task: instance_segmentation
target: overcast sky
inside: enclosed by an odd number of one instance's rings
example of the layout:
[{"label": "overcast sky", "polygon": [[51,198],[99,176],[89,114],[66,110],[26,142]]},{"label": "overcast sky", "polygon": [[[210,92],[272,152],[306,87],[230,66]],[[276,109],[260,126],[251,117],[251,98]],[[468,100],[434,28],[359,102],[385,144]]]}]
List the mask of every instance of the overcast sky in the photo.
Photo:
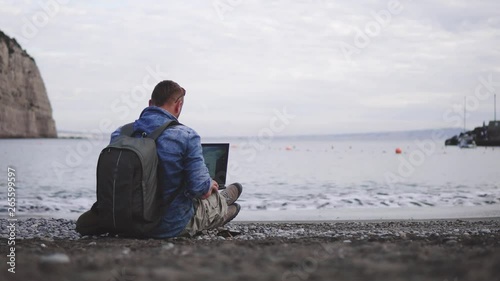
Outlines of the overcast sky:
[{"label": "overcast sky", "polygon": [[[47,88],[58,130],[84,131],[99,128],[100,122],[112,122],[111,128],[135,120],[146,105],[155,84],[164,79],[174,79],[188,91],[180,121],[192,127],[204,136],[255,135],[268,128],[280,135],[392,131],[461,126],[464,96],[468,96],[470,109],[469,129],[493,118],[493,89],[500,93],[500,1],[431,0],[426,1],[392,0],[369,1],[283,0],[132,1],[0,0],[0,29],[16,40],[35,58]],[[273,121],[278,114],[295,116],[286,120],[286,128]],[[489,79],[493,81],[492,86],[481,82]]]}]

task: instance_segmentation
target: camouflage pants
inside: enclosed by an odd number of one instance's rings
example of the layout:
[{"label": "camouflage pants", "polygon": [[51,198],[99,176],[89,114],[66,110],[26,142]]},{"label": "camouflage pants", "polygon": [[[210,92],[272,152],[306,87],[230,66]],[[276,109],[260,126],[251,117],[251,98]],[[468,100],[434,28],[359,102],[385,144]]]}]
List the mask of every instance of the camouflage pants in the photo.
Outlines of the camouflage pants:
[{"label": "camouflage pants", "polygon": [[228,207],[225,198],[221,196],[219,192],[213,192],[209,198],[203,200],[199,199],[194,199],[195,209],[195,213],[180,236],[193,236],[197,233],[201,231],[206,230],[213,229],[221,226],[224,221],[224,216],[226,215]]}]

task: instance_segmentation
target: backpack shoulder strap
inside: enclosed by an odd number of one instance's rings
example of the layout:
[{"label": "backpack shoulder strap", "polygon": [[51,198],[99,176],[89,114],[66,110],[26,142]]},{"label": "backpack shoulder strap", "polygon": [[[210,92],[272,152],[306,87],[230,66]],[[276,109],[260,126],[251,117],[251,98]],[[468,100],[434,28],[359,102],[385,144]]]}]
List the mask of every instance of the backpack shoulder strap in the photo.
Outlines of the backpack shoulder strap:
[{"label": "backpack shoulder strap", "polygon": [[168,121],[156,129],[149,135],[147,137],[152,139],[155,140],[162,134],[165,129],[171,126],[176,125],[182,125],[178,122],[173,120],[169,120],[171,121]]},{"label": "backpack shoulder strap", "polygon": [[[165,123],[159,127],[155,130],[149,135],[147,137],[152,139],[156,141],[157,138],[162,134],[164,130],[171,126],[178,125],[183,125],[177,121],[171,120]],[[183,189],[183,185],[181,184],[173,193],[162,206],[162,210],[161,213],[163,214],[166,208],[168,208],[175,199],[180,194]]]},{"label": "backpack shoulder strap", "polygon": [[124,125],[121,129],[120,134],[121,135],[132,136],[133,132],[134,134],[134,130],[133,125],[134,127],[134,122]]}]

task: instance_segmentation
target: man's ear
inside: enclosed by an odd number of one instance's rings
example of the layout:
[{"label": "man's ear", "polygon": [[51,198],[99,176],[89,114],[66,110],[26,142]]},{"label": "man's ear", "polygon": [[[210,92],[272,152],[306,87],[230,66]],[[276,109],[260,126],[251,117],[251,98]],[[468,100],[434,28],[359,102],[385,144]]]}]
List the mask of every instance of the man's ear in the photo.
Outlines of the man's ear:
[{"label": "man's ear", "polygon": [[149,101],[149,106],[153,106],[153,103],[151,99]]},{"label": "man's ear", "polygon": [[178,114],[181,112],[182,103],[180,102],[176,102],[175,105],[175,113]]}]

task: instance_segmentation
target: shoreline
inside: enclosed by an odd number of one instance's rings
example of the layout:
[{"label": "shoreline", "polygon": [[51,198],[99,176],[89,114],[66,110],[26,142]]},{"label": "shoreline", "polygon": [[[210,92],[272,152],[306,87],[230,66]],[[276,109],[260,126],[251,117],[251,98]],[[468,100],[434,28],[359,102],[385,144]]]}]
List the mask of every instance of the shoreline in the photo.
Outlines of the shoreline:
[{"label": "shoreline", "polygon": [[268,211],[242,211],[234,221],[240,222],[251,221],[259,221],[268,222],[272,221],[281,222],[309,222],[313,221],[324,222],[357,221],[373,222],[382,221],[418,221],[468,219],[500,219],[500,206],[493,205],[487,206],[465,206],[443,207],[412,207],[390,208],[342,208],[336,209],[302,210]]},{"label": "shoreline", "polygon": [[[441,207],[420,207],[382,208],[343,208],[321,209],[312,210],[308,209],[288,210],[247,210],[243,209],[240,213],[234,220],[234,222],[243,223],[277,222],[290,223],[299,222],[304,223],[315,222],[313,223],[332,222],[373,222],[396,221],[424,221],[447,220],[500,220],[500,205],[484,205],[482,206],[463,206]],[[32,218],[46,218],[75,220],[82,214],[76,213],[46,212],[48,213],[18,213],[15,217],[21,220]]]},{"label": "shoreline", "polygon": [[[192,238],[150,239],[130,239],[104,236],[90,236],[80,237],[74,231],[74,221],[62,219],[32,219],[17,222],[21,235],[24,230],[29,239],[18,239],[16,245],[17,273],[13,275],[7,272],[7,263],[3,262],[7,253],[7,241],[3,233],[0,239],[0,279],[5,280],[116,280],[124,281],[163,280],[329,280],[495,280],[500,274],[500,220],[473,221],[459,220],[384,222],[353,222],[267,223],[231,222],[227,228],[204,232]],[[1,219],[2,230],[7,220]]]}]

